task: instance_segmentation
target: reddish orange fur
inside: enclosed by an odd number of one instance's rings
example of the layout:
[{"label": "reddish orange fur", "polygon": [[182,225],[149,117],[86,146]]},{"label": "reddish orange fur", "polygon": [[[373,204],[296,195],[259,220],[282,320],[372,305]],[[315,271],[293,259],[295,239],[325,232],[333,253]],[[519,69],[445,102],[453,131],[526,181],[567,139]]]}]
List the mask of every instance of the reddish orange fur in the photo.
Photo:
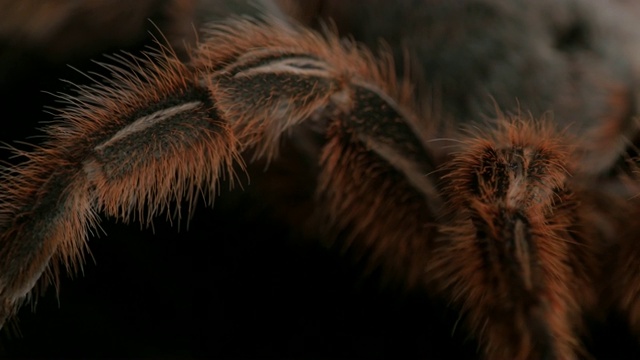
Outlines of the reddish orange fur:
[{"label": "reddish orange fur", "polygon": [[[442,177],[443,191],[447,199],[439,243],[428,266],[436,286],[446,293],[465,312],[470,326],[485,345],[484,352],[490,359],[524,359],[554,356],[561,358],[574,358],[580,347],[576,334],[581,330],[581,310],[593,306],[595,289],[590,286],[591,278],[585,277],[593,264],[592,254],[573,262],[569,256],[576,248],[589,246],[587,229],[581,228],[576,210],[579,201],[571,190],[572,139],[557,134],[550,124],[529,119],[499,119],[496,130],[473,134],[463,142],[460,151],[454,155]],[[532,264],[526,264],[515,274],[511,274],[510,263],[500,263],[492,248],[504,245],[491,243],[501,238],[510,224],[501,222],[502,215],[508,218],[516,213],[526,221],[525,230],[532,239],[528,254]],[[525,175],[519,183],[514,169],[508,168],[501,175],[499,165],[508,165],[521,160]],[[539,326],[548,328],[550,339],[539,339],[534,325],[538,321],[542,322]],[[501,197],[500,180],[503,176],[511,187]],[[486,247],[492,261],[486,264],[479,246]],[[531,284],[526,280],[510,279],[514,276],[532,276]],[[586,274],[574,274],[575,269],[587,265]],[[483,165],[483,158],[493,153],[498,155]],[[479,236],[479,231],[486,232],[486,240]],[[520,150],[524,155],[514,156]],[[484,171],[492,172],[486,178]],[[479,241],[490,243],[479,245]]]},{"label": "reddish orange fur", "polygon": [[[359,46],[272,21],[235,20],[207,28],[205,40],[190,52],[190,63],[184,64],[166,48],[145,58],[120,59],[124,69],[110,66],[111,80],[89,87],[80,87],[76,95],[60,95],[68,106],[60,111],[58,123],[47,128],[48,143],[28,154],[26,163],[3,171],[0,186],[0,323],[13,314],[52,257],[68,268],[80,265],[87,230],[96,227],[98,211],[125,221],[136,219],[145,224],[175,201],[186,197],[191,202],[202,193],[212,202],[220,179],[235,176],[233,170],[250,153],[266,162],[277,156],[280,137],[297,126],[326,134],[317,193],[319,218],[328,220],[322,235],[338,238],[368,253],[372,266],[381,266],[387,275],[400,278],[410,287],[425,287],[458,306],[487,359],[575,358],[583,352],[579,339],[585,313],[593,312],[600,299],[595,282],[601,279],[601,256],[631,220],[626,216],[600,221],[599,203],[620,203],[622,197],[592,188],[594,183],[578,165],[578,141],[552,127],[552,122],[520,116],[499,118],[484,131],[468,132],[445,164],[439,168],[425,137],[427,127],[412,110],[410,87],[396,80],[391,60],[383,54],[381,61]],[[634,283],[635,273],[613,265],[619,273],[622,291],[612,300],[639,324],[640,305],[634,299],[640,290]],[[621,245],[623,263],[631,266],[638,249],[632,232]]]},{"label": "reddish orange fur", "polygon": [[[68,106],[59,113],[59,121],[45,130],[50,140],[33,152],[24,154],[30,159],[25,164],[6,170],[1,184],[0,225],[0,271],[0,298],[3,302],[2,319],[13,313],[51,258],[60,258],[65,266],[80,264],[87,230],[96,226],[95,212],[100,211],[128,222],[133,217],[147,224],[155,214],[165,211],[169,203],[185,197],[192,202],[202,191],[210,202],[214,197],[218,180],[225,176],[233,177],[232,162],[241,162],[239,153],[257,147],[259,155],[274,156],[280,133],[306,118],[329,109],[333,94],[344,92],[347,81],[361,80],[392,94],[400,94],[389,62],[377,62],[371,54],[352,45],[344,45],[332,36],[326,39],[311,32],[297,32],[274,20],[270,23],[237,20],[208,29],[208,39],[192,52],[190,64],[182,64],[168,48],[141,58],[115,57],[124,67],[105,65],[111,72],[111,79],[90,87],[79,87],[76,95],[59,95]],[[277,111],[281,103],[273,101],[272,94],[278,90],[290,97],[298,95],[294,86],[289,94],[281,87],[258,89],[258,107],[243,107],[238,101],[243,95],[241,70],[236,78],[226,75],[254,58],[276,56],[285,51],[316,57],[324,67],[319,77],[309,81],[327,81],[326,91],[313,94],[296,106],[286,109],[290,121],[281,124]],[[115,136],[133,121],[132,117],[157,103],[180,98],[200,88],[205,89],[215,108],[204,108],[205,104],[196,99],[191,102],[194,121],[200,118],[211,128],[193,129],[199,133],[195,138],[188,132],[167,138],[171,153],[164,153],[160,142],[127,144],[130,154],[118,155],[111,161],[102,159],[115,143],[107,138]],[[43,245],[27,250],[28,258],[21,260],[12,254],[18,243],[27,244],[31,236],[28,230],[41,220],[29,212],[37,211],[41,199],[48,195],[43,188],[51,178],[65,186],[56,196],[67,199],[69,205],[62,205],[62,218],[46,228]],[[340,98],[341,106],[351,107],[347,90]],[[210,118],[205,112],[216,112],[222,119]],[[158,151],[162,151],[160,159],[151,155]],[[26,219],[27,223],[20,225],[19,219]],[[152,112],[148,116],[165,116]]]}]

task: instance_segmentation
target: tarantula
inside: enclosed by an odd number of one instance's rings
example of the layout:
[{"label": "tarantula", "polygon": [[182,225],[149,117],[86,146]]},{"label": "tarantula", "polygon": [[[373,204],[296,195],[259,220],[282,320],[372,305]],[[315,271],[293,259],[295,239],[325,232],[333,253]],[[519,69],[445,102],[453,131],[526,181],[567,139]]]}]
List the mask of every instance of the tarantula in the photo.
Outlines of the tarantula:
[{"label": "tarantula", "polygon": [[[214,23],[203,29],[204,37],[183,61],[171,48],[161,45],[140,57],[120,55],[111,58],[120,65],[103,64],[110,74],[89,86],[77,85],[75,93],[56,95],[63,104],[54,123],[45,128],[47,140],[31,151],[14,150],[26,161],[3,168],[0,186],[0,324],[13,316],[37,283],[55,282],[63,268],[71,272],[83,263],[87,235],[99,228],[99,214],[149,225],[158,213],[178,218],[184,205],[190,215],[199,196],[211,202],[221,190],[220,182],[245,184],[244,173],[253,161],[261,164],[299,162],[313,180],[304,186],[302,205],[283,203],[279,209],[306,236],[340,244],[367,254],[367,261],[408,288],[424,289],[456,310],[486,359],[569,359],[587,355],[580,339],[587,334],[586,319],[617,311],[625,313],[634,332],[640,331],[639,244],[634,240],[640,228],[634,161],[628,159],[624,140],[635,136],[635,90],[617,73],[593,92],[606,99],[605,111],[576,125],[561,117],[534,115],[538,109],[498,110],[494,118],[475,123],[467,114],[474,106],[446,115],[420,102],[427,95],[415,95],[411,80],[398,77],[390,52],[374,53],[329,31],[321,34],[270,17],[255,19],[234,19]],[[558,46],[571,48],[585,36],[579,26],[568,29]],[[443,103],[451,91],[442,88]],[[553,104],[575,99],[550,99]],[[448,115],[458,120],[451,127]],[[279,185],[265,185],[270,192]]]}]

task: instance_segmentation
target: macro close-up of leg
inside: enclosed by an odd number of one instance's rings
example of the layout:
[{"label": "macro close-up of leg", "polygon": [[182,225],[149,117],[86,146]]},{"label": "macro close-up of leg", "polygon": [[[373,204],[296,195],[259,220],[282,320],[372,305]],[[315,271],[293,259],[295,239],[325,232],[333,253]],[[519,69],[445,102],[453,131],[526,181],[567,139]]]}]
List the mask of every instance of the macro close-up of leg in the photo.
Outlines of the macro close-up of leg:
[{"label": "macro close-up of leg", "polygon": [[229,0],[38,2],[0,0],[0,85],[3,107],[0,159],[0,356],[4,358],[203,358],[289,357],[304,358],[626,359],[640,356],[640,176],[638,168],[640,53],[640,6],[628,1],[566,0],[357,1]]}]

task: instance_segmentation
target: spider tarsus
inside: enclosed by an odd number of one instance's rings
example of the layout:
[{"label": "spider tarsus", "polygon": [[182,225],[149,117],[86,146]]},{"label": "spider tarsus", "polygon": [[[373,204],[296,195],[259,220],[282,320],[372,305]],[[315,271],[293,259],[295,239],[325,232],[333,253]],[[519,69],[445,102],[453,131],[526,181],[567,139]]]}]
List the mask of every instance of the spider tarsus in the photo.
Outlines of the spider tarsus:
[{"label": "spider tarsus", "polygon": [[471,135],[463,142],[464,148],[450,161],[443,176],[442,189],[447,195],[441,246],[436,249],[428,268],[433,272],[436,285],[459,302],[458,306],[468,314],[469,325],[485,346],[486,357],[493,359],[573,358],[582,349],[577,336],[582,330],[581,319],[582,312],[592,307],[596,291],[591,285],[596,261],[591,253],[575,259],[570,255],[590,246],[587,228],[574,233],[569,230],[581,215],[576,211],[579,198],[570,191],[572,168],[572,139],[539,120],[516,117],[500,119],[497,127],[484,133]]}]

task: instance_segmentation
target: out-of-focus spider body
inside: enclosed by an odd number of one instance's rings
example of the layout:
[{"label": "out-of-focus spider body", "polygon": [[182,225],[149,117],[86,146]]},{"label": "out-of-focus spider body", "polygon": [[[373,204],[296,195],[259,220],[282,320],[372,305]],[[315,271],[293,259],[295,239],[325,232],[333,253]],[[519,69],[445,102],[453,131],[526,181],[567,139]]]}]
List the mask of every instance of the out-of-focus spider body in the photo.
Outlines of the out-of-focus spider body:
[{"label": "out-of-focus spider body", "polygon": [[[511,106],[502,112],[504,93],[497,94],[498,110],[492,120],[479,121],[469,113],[481,110],[474,99],[455,111],[448,104],[443,112],[417,102],[426,100],[425,87],[415,94],[412,82],[398,77],[389,52],[375,54],[330,32],[323,35],[269,16],[252,20],[238,18],[209,24],[197,46],[186,51],[186,61],[165,45],[137,56],[112,56],[114,64],[102,64],[107,73],[92,84],[75,86],[75,93],[55,95],[61,103],[55,122],[46,127],[46,140],[31,151],[14,151],[27,160],[3,169],[0,184],[0,324],[13,315],[37,283],[57,282],[61,269],[73,270],[83,263],[87,235],[98,227],[99,215],[149,225],[157,214],[190,214],[199,196],[210,202],[221,192],[220,183],[244,184],[247,165],[253,162],[282,166],[288,161],[310,163],[304,176],[315,179],[303,185],[301,206],[280,203],[279,209],[300,234],[366,254],[367,263],[407,289],[419,289],[439,298],[460,314],[462,325],[477,342],[480,355],[488,359],[573,359],[587,354],[581,339],[588,334],[587,320],[612,312],[624,312],[635,331],[640,326],[639,269],[637,261],[638,202],[631,197],[639,190],[631,161],[617,169],[615,161],[626,157],[625,141],[634,136],[635,94],[632,60],[620,68],[594,63],[596,76],[558,81],[560,87],[596,85],[597,103],[583,112],[590,117],[579,124]],[[585,100],[580,92],[570,99],[552,98],[535,104],[551,104],[563,116],[576,106],[570,101]],[[468,1],[464,15],[478,6],[506,12],[513,9],[501,1]],[[443,104],[462,90],[443,77]],[[568,29],[571,38],[553,46],[564,49],[569,42],[584,36],[580,27]],[[265,179],[265,194],[279,187]],[[606,60],[619,52],[604,49],[601,55]],[[418,51],[418,63],[431,65]],[[524,81],[534,89],[547,89],[546,83],[538,86]],[[499,83],[486,87],[497,92]],[[434,22],[430,34],[440,31]],[[286,140],[287,153],[279,149]]]}]

